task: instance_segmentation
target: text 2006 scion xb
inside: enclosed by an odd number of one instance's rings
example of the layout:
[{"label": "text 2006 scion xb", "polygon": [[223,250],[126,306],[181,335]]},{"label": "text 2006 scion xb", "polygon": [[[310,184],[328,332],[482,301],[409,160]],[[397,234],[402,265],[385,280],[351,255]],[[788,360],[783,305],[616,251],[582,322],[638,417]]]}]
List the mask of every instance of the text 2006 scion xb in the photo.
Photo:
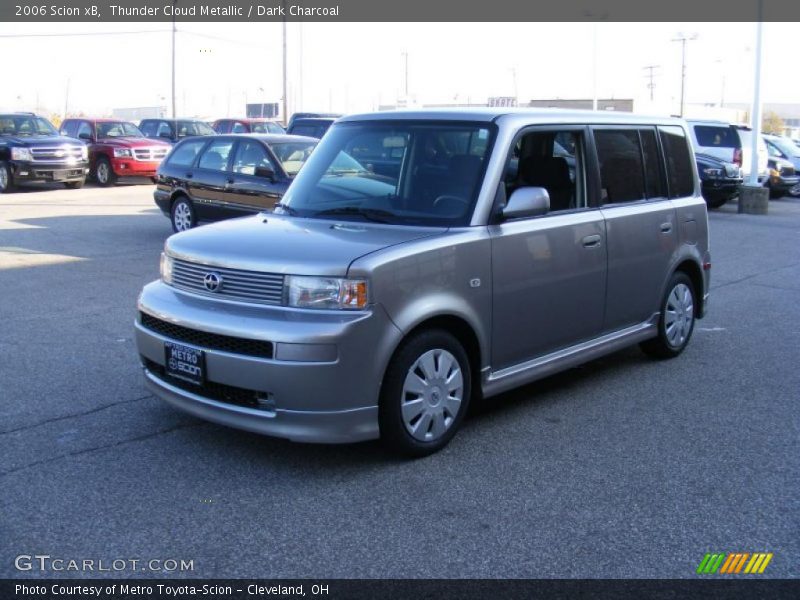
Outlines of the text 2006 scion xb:
[{"label": "text 2006 scion xb", "polygon": [[274,212],[215,224],[169,237],[162,256],[161,279],[146,286],[139,297],[136,337],[148,387],[164,400],[196,416],[238,428],[306,442],[349,442],[380,437],[394,449],[419,456],[441,449],[454,435],[472,398],[491,396],[637,342],[654,357],[674,357],[682,352],[706,306],[710,264],[706,210],[684,121],[602,113],[498,110],[400,112],[351,116],[340,119],[322,140]]}]

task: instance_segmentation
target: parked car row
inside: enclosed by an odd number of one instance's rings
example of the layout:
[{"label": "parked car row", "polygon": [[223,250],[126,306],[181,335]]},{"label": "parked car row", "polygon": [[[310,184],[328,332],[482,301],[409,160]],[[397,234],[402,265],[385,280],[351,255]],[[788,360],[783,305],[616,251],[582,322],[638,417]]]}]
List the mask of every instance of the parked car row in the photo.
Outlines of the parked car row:
[{"label": "parked car row", "polygon": [[[702,185],[703,195],[710,208],[718,208],[738,195],[740,185],[749,179],[751,167],[752,130],[748,127],[710,120],[691,120],[687,121],[695,153],[698,172]],[[759,183],[769,188],[771,197],[781,197],[788,193],[800,196],[800,177],[796,174],[800,164],[800,148],[789,138],[763,134],[758,142],[757,177]]]}]

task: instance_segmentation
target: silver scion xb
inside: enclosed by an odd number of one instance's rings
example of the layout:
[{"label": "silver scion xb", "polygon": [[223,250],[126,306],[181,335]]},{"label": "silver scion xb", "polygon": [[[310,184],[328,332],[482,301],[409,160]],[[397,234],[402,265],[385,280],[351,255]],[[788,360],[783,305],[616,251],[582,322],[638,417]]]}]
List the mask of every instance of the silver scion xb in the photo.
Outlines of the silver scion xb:
[{"label": "silver scion xb", "polygon": [[136,339],[148,387],[164,400],[198,417],[237,428],[305,442],[351,442],[381,437],[391,448],[416,456],[440,450],[455,434],[471,400],[486,398],[637,342],[646,353],[662,358],[678,356],[689,342],[695,321],[706,311],[710,263],[707,218],[686,125],[682,120],[601,113],[543,110],[481,109],[465,111],[414,111],[351,116],[340,119],[325,136],[273,212],[215,224],[169,237],[162,256],[161,279],[146,286],[139,296]]}]

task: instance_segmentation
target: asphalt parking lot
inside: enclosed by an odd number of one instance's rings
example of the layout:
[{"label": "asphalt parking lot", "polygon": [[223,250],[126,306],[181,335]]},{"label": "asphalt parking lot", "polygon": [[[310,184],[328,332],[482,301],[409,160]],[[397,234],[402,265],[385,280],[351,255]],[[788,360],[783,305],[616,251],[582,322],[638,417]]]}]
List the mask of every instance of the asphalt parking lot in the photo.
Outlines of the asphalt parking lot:
[{"label": "asphalt parking lot", "polygon": [[[170,224],[153,206],[150,184],[105,189],[88,186],[80,191],[40,188],[0,197],[0,577],[42,576],[38,571],[17,572],[13,559],[20,554],[45,554],[66,559],[193,559],[194,571],[172,575],[200,577],[691,577],[706,552],[774,552],[766,577],[797,577],[800,563],[800,224],[800,198],[772,201],[769,216],[737,215],[735,203],[711,214],[713,281],[709,316],[698,323],[689,349],[675,361],[655,362],[632,348],[494,399],[468,420],[455,440],[439,454],[414,462],[388,456],[376,442],[345,446],[302,445],[227,429],[177,412],[145,391],[132,337],[136,294],[158,274],[158,258]],[[162,575],[126,571],[113,576]],[[81,576],[73,571],[44,575]]]}]

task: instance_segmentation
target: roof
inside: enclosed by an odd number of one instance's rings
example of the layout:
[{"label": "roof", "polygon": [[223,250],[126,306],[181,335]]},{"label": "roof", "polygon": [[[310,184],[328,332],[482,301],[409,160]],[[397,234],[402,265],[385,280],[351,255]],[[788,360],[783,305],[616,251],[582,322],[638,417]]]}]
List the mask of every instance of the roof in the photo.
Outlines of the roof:
[{"label": "roof", "polygon": [[215,122],[226,121],[224,120],[238,121],[246,123],[267,122],[271,122],[279,124],[277,118],[259,117],[224,117],[215,120]]},{"label": "roof", "polygon": [[292,142],[304,142],[319,143],[318,139],[312,137],[284,134],[276,134],[244,133],[242,134],[221,134],[213,137],[214,139],[227,138],[235,139],[248,138],[257,139],[266,143],[269,144]]},{"label": "roof", "polygon": [[130,123],[136,125],[133,121],[127,119],[119,118],[106,118],[108,117],[100,118],[88,116],[82,116],[80,117],[68,117],[63,121],[74,120],[83,120],[96,122],[100,123],[105,122],[121,122]]},{"label": "roof", "polygon": [[624,112],[608,111],[575,110],[551,108],[516,108],[494,107],[456,108],[414,110],[396,110],[350,115],[340,118],[338,122],[351,122],[375,120],[429,120],[491,122],[504,117],[514,120],[529,122],[534,121],[544,124],[551,123],[570,124],[594,123],[663,124],[681,124],[684,120],[672,117],[647,116]]}]

